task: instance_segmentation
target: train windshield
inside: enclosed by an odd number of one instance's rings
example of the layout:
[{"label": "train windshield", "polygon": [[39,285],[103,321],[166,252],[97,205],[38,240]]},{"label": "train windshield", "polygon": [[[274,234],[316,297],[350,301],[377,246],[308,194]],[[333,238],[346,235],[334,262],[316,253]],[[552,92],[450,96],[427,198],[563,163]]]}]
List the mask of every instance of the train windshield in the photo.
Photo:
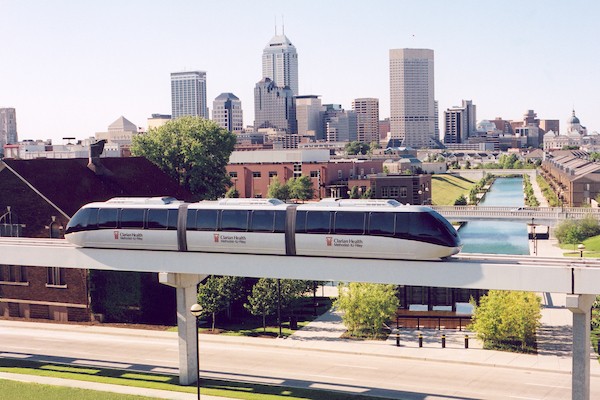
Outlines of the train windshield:
[{"label": "train windshield", "polygon": [[431,238],[432,243],[437,242],[443,245],[453,247],[457,247],[461,245],[459,236],[453,226],[448,221],[435,211],[427,213],[420,213],[414,215],[419,221],[411,225],[411,233],[421,237]]},{"label": "train windshield", "polygon": [[68,224],[65,232],[66,234],[80,231],[87,230],[91,227],[96,228],[98,221],[98,208],[83,208],[78,211],[71,219]]}]

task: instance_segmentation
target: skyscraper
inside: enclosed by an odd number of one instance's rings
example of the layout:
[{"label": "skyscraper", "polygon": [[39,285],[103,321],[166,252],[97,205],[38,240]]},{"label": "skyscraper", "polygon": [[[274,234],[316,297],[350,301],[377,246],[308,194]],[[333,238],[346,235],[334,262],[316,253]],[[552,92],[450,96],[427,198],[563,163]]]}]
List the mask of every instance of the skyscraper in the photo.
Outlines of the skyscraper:
[{"label": "skyscraper", "polygon": [[207,104],[206,85],[206,72],[202,71],[190,71],[188,72],[179,72],[171,73],[171,88],[172,110],[172,118],[174,119],[184,115],[199,116],[208,120],[209,116]]},{"label": "skyscraper", "polygon": [[357,116],[355,112],[351,110],[347,111],[342,108],[340,104],[324,104],[325,111],[322,113],[323,117],[325,139],[329,142],[349,142],[357,140]]},{"label": "skyscraper", "polygon": [[379,143],[379,100],[376,98],[358,98],[353,101],[352,106],[357,116],[357,141],[364,143],[370,143],[374,142]]},{"label": "skyscraper", "polygon": [[462,100],[462,107],[453,107],[444,112],[444,143],[466,143],[468,138],[473,135],[476,129],[476,106],[472,104],[472,100]]},{"label": "skyscraper", "polygon": [[321,113],[324,109],[318,95],[294,96],[295,105],[297,134],[302,135],[313,136],[317,139],[324,137],[323,132],[323,126],[321,118]]},{"label": "skyscraper", "polygon": [[279,36],[276,31],[274,36],[264,49],[262,57],[262,74],[263,78],[268,78],[272,80],[276,86],[282,88],[288,86],[292,91],[294,95],[299,94],[298,81],[298,57],[295,46],[291,42],[283,33]]},{"label": "skyscraper", "polygon": [[403,145],[418,148],[429,147],[435,135],[434,71],[434,54],[432,49],[391,49],[389,53],[390,59],[390,101],[391,105],[390,118],[391,139],[403,139]]},{"label": "skyscraper", "polygon": [[216,97],[213,103],[212,118],[218,125],[231,132],[238,133],[242,131],[243,127],[243,114],[240,99],[232,93],[223,93]]},{"label": "skyscraper", "polygon": [[16,120],[16,112],[15,108],[0,108],[0,153],[4,154],[4,144],[16,144],[18,141],[17,129]]},{"label": "skyscraper", "polygon": [[288,133],[297,133],[295,128],[296,122],[294,103],[294,96],[292,90],[288,87],[278,87],[270,78],[266,77],[257,83],[255,87],[255,120],[254,125],[255,129],[264,128],[272,128],[284,130]]}]

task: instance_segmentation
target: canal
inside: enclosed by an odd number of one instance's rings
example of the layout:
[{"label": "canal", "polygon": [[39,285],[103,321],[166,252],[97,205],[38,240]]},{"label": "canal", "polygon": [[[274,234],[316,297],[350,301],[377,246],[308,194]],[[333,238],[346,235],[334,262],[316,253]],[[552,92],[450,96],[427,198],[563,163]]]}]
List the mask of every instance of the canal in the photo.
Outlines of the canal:
[{"label": "canal", "polygon": [[[529,251],[527,231],[527,226],[524,222],[488,221],[472,221],[467,223],[458,231],[463,243],[462,253],[478,253],[524,255],[528,255]],[[479,205],[513,207],[524,207],[523,186],[523,181],[521,177],[515,178],[497,178],[483,200]]]}]

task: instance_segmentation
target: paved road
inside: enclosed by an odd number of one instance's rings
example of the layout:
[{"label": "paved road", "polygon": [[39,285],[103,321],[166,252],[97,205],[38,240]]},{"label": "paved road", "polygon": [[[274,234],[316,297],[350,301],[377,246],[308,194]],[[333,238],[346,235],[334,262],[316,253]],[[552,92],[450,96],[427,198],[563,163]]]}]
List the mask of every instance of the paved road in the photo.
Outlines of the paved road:
[{"label": "paved road", "polygon": [[[441,348],[432,342],[426,349],[395,347],[392,342],[345,343],[340,341],[242,338],[201,335],[201,376],[235,380],[288,385],[296,387],[321,388],[401,399],[569,399],[571,377],[568,371],[546,369],[518,364],[516,356],[507,355],[497,367],[492,362],[474,361],[489,359],[491,354],[479,349]],[[23,357],[73,363],[160,372],[177,373],[177,341],[175,333],[96,327],[0,321],[0,356]],[[592,398],[600,398],[600,375],[594,374],[592,378]]]}]

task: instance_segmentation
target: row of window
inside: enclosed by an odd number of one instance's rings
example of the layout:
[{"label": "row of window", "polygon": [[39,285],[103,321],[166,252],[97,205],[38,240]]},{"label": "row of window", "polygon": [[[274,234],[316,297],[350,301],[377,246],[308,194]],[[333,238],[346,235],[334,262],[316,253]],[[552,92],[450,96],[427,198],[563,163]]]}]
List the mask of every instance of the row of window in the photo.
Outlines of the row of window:
[{"label": "row of window", "polygon": [[73,218],[69,226],[69,231],[73,232],[76,231],[94,229],[113,229],[120,228],[129,229],[133,228],[142,229],[166,229],[177,230],[178,209],[141,209],[125,208],[121,209],[117,208],[88,208],[79,211]]},{"label": "row of window", "polygon": [[285,233],[285,228],[286,210],[281,210],[188,210],[187,221],[187,230],[215,231],[222,231],[241,232],[245,231],[258,232],[266,232]]},{"label": "row of window", "polygon": [[[22,266],[12,265],[0,265],[0,282],[23,283],[27,283],[28,281],[26,275],[26,268]],[[65,282],[63,269],[58,267],[47,267],[47,286],[64,286]]]}]

